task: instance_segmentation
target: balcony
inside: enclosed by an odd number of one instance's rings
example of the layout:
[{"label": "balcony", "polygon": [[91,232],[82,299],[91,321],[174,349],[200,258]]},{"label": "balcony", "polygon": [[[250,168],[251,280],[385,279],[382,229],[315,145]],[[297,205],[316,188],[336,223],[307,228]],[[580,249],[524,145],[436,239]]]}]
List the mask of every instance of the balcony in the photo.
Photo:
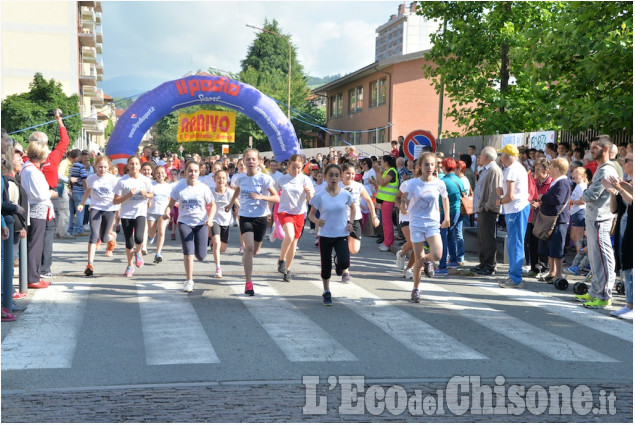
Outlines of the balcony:
[{"label": "balcony", "polygon": [[100,106],[104,105],[104,94],[103,90],[98,88],[96,91],[95,95],[91,96],[90,95],[91,100],[91,104],[96,106]]},{"label": "balcony", "polygon": [[87,126],[83,126],[86,132],[90,134],[97,135],[103,135],[104,133],[104,126],[102,123],[98,122],[94,125]]},{"label": "balcony", "polygon": [[96,47],[96,50],[97,54],[102,54],[102,43],[97,43],[95,47]]},{"label": "balcony", "polygon": [[95,47],[97,41],[95,31],[95,26],[93,22],[89,21],[83,21],[80,29],[78,35],[79,41],[81,46]]},{"label": "balcony", "polygon": [[86,6],[81,6],[81,19],[93,22],[95,21],[95,12],[93,8]]},{"label": "balcony", "polygon": [[103,69],[103,59],[102,57],[98,57],[100,58],[96,59],[96,65],[98,78],[103,75],[104,70]]},{"label": "balcony", "polygon": [[97,55],[95,47],[82,46],[81,52],[82,62],[87,63],[92,63],[96,64],[97,62]]},{"label": "balcony", "polygon": [[97,96],[97,86],[95,85],[84,85],[82,88],[82,96],[91,98],[95,96]]},{"label": "balcony", "polygon": [[102,26],[100,25],[96,25],[95,29],[96,39],[97,43],[103,43],[103,35]]},{"label": "balcony", "polygon": [[96,12],[95,15],[95,22],[99,24],[101,24],[102,20],[102,12]]},{"label": "balcony", "polygon": [[82,63],[80,67],[80,74],[79,79],[81,84],[84,85],[97,86],[97,70],[95,64]]},{"label": "balcony", "polygon": [[97,111],[96,107],[83,103],[80,107],[82,112],[82,125],[85,126],[96,125],[97,121]]},{"label": "balcony", "polygon": [[95,1],[94,3],[95,11],[98,12],[103,12],[102,7],[102,2],[100,1]]}]

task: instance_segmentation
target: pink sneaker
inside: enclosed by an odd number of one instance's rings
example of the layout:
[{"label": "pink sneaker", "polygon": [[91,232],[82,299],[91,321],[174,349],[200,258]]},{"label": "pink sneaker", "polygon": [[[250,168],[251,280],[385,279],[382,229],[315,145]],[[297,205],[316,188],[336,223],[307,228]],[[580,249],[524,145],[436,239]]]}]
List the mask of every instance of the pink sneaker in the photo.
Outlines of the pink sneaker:
[{"label": "pink sneaker", "polygon": [[144,265],[144,260],[142,254],[138,253],[135,253],[135,264],[138,269]]},{"label": "pink sneaker", "polygon": [[246,294],[250,296],[254,296],[255,294],[252,282],[247,282],[245,285],[245,294]]},{"label": "pink sneaker", "polygon": [[131,277],[134,271],[134,268],[130,266],[128,266],[125,271],[123,275],[125,277]]}]

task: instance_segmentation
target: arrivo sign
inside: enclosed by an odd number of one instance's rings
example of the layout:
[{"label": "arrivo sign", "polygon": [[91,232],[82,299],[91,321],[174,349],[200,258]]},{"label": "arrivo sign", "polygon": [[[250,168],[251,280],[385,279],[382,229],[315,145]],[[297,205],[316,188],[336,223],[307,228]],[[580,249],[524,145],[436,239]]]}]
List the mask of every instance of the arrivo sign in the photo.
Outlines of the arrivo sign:
[{"label": "arrivo sign", "polygon": [[408,134],[404,141],[404,145],[403,147],[405,156],[410,160],[413,161],[416,159],[416,152],[414,151],[419,151],[419,148],[415,148],[415,146],[420,145],[429,148],[432,152],[436,152],[437,147],[436,140],[433,135],[429,131],[423,130],[416,130]]}]

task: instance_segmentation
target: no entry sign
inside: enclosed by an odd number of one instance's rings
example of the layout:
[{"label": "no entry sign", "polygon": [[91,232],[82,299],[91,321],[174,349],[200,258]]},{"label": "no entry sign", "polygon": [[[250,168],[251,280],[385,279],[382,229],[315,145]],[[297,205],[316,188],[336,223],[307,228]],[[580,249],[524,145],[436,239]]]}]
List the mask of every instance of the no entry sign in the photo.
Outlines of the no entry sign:
[{"label": "no entry sign", "polygon": [[416,149],[415,146],[419,145],[430,148],[428,149],[435,153],[437,147],[435,138],[429,131],[423,130],[415,130],[406,137],[404,141],[404,153],[407,158],[412,161],[416,159],[416,155],[415,150],[419,150],[420,148]]}]

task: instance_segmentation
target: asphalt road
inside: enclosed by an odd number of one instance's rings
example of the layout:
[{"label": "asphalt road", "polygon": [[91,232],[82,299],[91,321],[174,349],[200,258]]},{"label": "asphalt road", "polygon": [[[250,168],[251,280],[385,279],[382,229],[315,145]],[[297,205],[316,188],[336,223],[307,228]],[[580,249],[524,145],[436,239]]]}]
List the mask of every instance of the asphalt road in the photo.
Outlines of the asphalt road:
[{"label": "asphalt road", "polygon": [[[534,280],[525,282],[525,289],[500,289],[493,278],[453,275],[423,280],[421,305],[408,302],[412,283],[395,271],[394,254],[379,252],[373,238],[365,238],[360,253],[352,258],[352,283],[343,285],[335,275],[331,284],[334,306],[326,307],[321,304],[320,258],[312,236],[305,231],[292,271],[292,283],[283,282],[276,266],[280,243],[266,241],[254,264],[255,297],[244,296],[241,257],[238,253],[238,228],[232,228],[228,252],[222,255],[224,277],[216,280],[211,252],[203,263],[195,262],[195,291],[189,295],[181,291],[184,274],[179,241],[167,241],[162,264],[152,264],[153,250],[131,278],[122,277],[125,265],[122,234],[114,257],[106,258],[98,251],[93,278],[84,277],[87,237],[72,241],[55,241],[52,285],[46,289],[29,291],[28,308],[15,323],[2,323],[2,420],[10,422],[177,421],[418,421],[424,420],[451,421],[571,421],[632,422],[633,338],[632,323],[610,317],[607,311],[588,311],[574,301],[571,289],[564,292]],[[538,401],[553,386],[566,385],[577,402],[584,402],[586,384],[593,400],[589,412],[581,407],[554,412],[554,400],[547,400],[548,410],[541,412],[528,401],[520,411],[479,412],[476,379],[504,395],[506,403],[497,406],[510,406],[514,384],[527,389],[535,385],[546,390],[531,393]],[[394,394],[412,396],[424,394],[446,394],[444,415],[440,409],[420,414],[416,403],[406,408],[395,401]],[[452,405],[452,382],[468,378],[471,409],[466,412]],[[360,388],[361,411],[345,407],[352,404],[349,381]],[[624,297],[617,295],[613,309],[623,305]],[[504,265],[496,278],[505,278]]]}]

